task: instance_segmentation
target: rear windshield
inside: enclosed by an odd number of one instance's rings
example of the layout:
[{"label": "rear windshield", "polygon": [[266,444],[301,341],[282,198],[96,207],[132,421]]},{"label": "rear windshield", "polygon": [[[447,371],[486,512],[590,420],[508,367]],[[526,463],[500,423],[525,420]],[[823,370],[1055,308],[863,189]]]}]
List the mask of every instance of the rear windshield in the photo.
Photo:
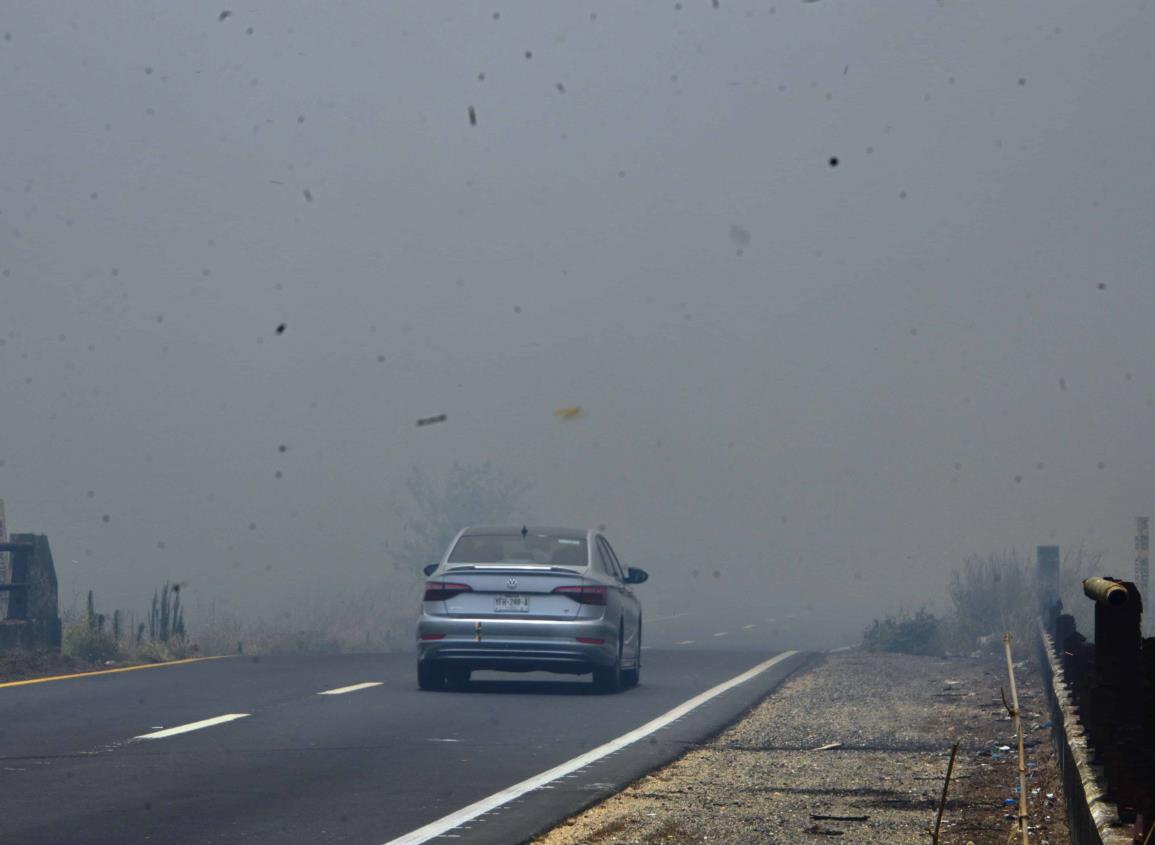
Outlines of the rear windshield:
[{"label": "rear windshield", "polygon": [[532,564],[574,567],[584,567],[588,565],[587,544],[585,538],[561,537],[530,533],[524,537],[519,533],[504,535],[465,535],[460,538],[450,554],[447,563],[506,564]]}]

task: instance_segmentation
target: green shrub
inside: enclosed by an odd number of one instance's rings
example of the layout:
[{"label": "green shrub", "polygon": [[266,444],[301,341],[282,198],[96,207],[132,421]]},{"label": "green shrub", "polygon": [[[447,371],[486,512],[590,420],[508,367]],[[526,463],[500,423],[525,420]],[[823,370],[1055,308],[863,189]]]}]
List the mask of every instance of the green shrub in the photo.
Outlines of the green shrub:
[{"label": "green shrub", "polygon": [[869,651],[895,652],[920,655],[940,655],[944,654],[943,643],[943,623],[939,618],[924,609],[920,609],[913,615],[903,613],[874,620],[871,626],[866,629],[863,636],[863,647]]},{"label": "green shrub", "polygon": [[100,663],[116,660],[120,653],[119,644],[114,636],[100,627],[94,627],[87,620],[68,624],[63,631],[62,653],[92,663]]}]

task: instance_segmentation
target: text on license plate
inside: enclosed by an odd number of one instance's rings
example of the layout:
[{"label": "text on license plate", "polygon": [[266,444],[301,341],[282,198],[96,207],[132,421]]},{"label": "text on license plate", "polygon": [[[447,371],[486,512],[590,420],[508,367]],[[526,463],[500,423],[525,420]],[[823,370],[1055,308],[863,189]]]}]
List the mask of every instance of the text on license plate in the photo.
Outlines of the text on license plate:
[{"label": "text on license plate", "polygon": [[529,613],[529,600],[527,596],[521,595],[499,595],[495,597],[495,612]]}]

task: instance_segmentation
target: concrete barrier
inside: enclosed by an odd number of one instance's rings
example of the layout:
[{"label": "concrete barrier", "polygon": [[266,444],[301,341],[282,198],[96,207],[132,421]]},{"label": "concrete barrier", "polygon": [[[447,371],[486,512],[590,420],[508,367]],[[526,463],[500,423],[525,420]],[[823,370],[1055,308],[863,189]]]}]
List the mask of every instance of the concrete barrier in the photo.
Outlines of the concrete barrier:
[{"label": "concrete barrier", "polygon": [[1044,627],[1040,629],[1040,661],[1045,680],[1044,684],[1050,708],[1053,727],[1052,735],[1059,758],[1072,845],[1133,845],[1133,831],[1120,821],[1118,807],[1107,799],[1107,789],[1101,766],[1092,765],[1092,755],[1083,726],[1064,677],[1064,670],[1056,652],[1054,640]]}]

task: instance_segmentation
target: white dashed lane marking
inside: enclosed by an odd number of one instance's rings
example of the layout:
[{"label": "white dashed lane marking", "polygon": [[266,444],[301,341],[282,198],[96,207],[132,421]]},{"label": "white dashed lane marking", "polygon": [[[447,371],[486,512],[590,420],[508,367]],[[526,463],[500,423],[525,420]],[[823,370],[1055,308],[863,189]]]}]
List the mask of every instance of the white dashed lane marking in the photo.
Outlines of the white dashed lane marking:
[{"label": "white dashed lane marking", "polygon": [[714,637],[720,637],[727,636],[729,632],[722,631],[724,632],[718,632],[713,634]]},{"label": "white dashed lane marking", "polygon": [[250,715],[246,713],[232,713],[157,731],[135,737],[135,739],[160,739],[190,732],[244,718]]},{"label": "white dashed lane marking", "polygon": [[693,640],[687,640],[676,643],[676,645],[686,645],[693,644],[697,641]]},{"label": "white dashed lane marking", "polygon": [[419,845],[437,838],[454,836],[451,832],[467,823],[495,814],[529,793],[571,776],[602,759],[631,745],[678,720],[695,709],[725,692],[748,681],[777,664],[795,655],[796,651],[787,651],[756,666],[689,699],[658,717],[619,737],[546,771],[504,789],[413,831],[389,841],[386,845]]},{"label": "white dashed lane marking", "polygon": [[753,628],[757,625],[752,623],[753,624],[742,625],[743,630],[748,630]]},{"label": "white dashed lane marking", "polygon": [[361,683],[316,693],[319,695],[339,695],[375,687],[383,684],[383,682],[365,682]]}]

